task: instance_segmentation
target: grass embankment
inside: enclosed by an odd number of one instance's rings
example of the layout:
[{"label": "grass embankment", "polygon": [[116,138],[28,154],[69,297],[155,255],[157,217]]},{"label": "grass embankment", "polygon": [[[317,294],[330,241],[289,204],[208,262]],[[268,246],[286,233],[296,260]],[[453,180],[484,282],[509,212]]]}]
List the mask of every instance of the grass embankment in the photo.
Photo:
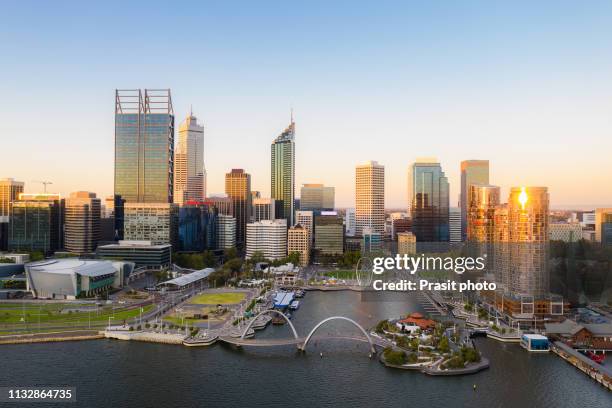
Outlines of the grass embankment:
[{"label": "grass embankment", "polygon": [[337,270],[333,271],[325,272],[324,276],[328,278],[333,278],[347,280],[352,279],[356,279],[356,275],[354,270]]}]

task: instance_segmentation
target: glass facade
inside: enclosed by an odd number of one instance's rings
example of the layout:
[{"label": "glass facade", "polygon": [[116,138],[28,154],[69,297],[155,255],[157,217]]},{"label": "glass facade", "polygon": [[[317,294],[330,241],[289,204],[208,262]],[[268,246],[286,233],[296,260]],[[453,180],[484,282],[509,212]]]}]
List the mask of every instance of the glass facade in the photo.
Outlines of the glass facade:
[{"label": "glass facade", "polygon": [[410,177],[412,199],[411,206],[412,230],[418,242],[449,242],[449,185],[448,180],[439,163],[431,162],[417,162],[412,165]]},{"label": "glass facade", "polygon": [[120,195],[126,202],[167,203],[173,203],[174,118],[169,90],[161,91],[145,90],[143,95],[142,91],[118,91],[116,93],[115,132],[115,194]]},{"label": "glass facade", "polygon": [[206,205],[187,205],[179,208],[179,227],[178,231],[179,237],[179,251],[200,252],[208,249],[212,250],[217,248],[217,211],[214,207],[210,207]]},{"label": "glass facade", "polygon": [[64,200],[59,198],[57,195],[54,197],[43,197],[20,201],[13,202],[11,208],[11,214],[9,224],[9,228],[8,247],[10,251],[40,251],[46,254],[63,248],[64,214]]},{"label": "glass facade", "polygon": [[276,215],[276,219],[286,219],[289,226],[294,226],[295,199],[295,126],[293,120],[290,125],[275,139],[271,146],[271,198],[277,200]]}]

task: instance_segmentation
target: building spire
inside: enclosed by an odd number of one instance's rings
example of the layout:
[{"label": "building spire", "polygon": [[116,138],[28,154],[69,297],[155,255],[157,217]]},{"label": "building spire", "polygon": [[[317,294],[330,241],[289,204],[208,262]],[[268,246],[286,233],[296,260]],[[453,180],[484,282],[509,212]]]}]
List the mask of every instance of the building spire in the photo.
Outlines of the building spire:
[{"label": "building spire", "polygon": [[295,123],[294,122],[294,111],[292,106],[290,109],[291,124]]},{"label": "building spire", "polygon": [[190,104],[190,117],[193,117],[193,106],[194,105]]}]

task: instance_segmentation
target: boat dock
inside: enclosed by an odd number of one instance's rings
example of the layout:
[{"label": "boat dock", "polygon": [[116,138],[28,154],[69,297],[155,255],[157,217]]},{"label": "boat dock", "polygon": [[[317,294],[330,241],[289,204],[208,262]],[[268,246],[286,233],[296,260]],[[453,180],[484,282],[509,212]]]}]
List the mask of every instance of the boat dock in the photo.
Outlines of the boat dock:
[{"label": "boat dock", "polygon": [[551,346],[551,350],[562,358],[611,391],[612,391],[612,368],[599,364],[589,358],[563,343],[556,340]]}]

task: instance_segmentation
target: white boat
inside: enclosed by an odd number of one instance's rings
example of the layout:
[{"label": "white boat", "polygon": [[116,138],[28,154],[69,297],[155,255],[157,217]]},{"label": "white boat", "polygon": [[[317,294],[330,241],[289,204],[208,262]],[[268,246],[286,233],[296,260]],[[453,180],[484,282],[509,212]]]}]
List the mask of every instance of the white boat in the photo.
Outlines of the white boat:
[{"label": "white boat", "polygon": [[293,310],[297,310],[299,307],[300,302],[296,300],[290,303],[292,304],[289,305],[289,309]]}]

